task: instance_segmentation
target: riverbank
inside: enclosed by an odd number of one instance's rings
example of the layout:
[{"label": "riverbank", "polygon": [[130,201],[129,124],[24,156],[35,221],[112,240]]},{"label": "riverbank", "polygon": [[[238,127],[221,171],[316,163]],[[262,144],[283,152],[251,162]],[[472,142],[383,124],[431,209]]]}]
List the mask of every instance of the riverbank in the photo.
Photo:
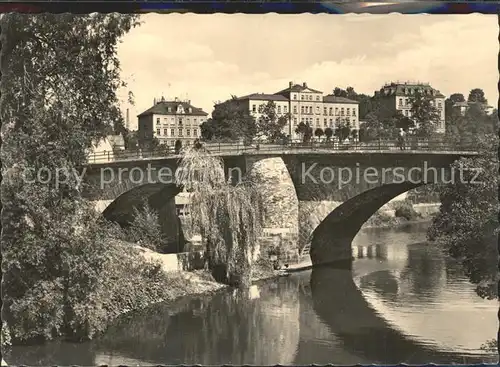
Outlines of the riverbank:
[{"label": "riverbank", "polygon": [[412,220],[408,220],[404,218],[400,217],[390,217],[389,219],[378,222],[371,223],[367,222],[366,224],[362,226],[361,230],[365,229],[386,228],[396,228],[414,224],[430,223],[434,217],[430,217],[425,217]]}]

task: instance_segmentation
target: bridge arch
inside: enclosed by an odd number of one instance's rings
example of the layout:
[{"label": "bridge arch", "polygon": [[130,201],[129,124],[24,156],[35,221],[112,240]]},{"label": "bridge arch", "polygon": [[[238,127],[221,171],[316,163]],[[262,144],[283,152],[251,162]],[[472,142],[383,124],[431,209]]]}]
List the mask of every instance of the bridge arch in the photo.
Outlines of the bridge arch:
[{"label": "bridge arch", "polygon": [[158,213],[160,223],[162,231],[166,238],[165,252],[177,252],[182,249],[185,242],[181,224],[176,210],[175,197],[182,190],[174,184],[150,183],[146,183],[135,187],[121,194],[106,207],[102,214],[107,220],[117,223],[123,227],[128,227],[134,221],[134,208],[141,208],[146,202],[151,209]]},{"label": "bridge arch", "polygon": [[340,262],[351,262],[352,258],[352,253],[351,244],[354,238],[361,228],[364,223],[379,209],[390,200],[407,191],[425,184],[424,182],[416,183],[405,182],[401,183],[391,183],[382,185],[365,191],[349,199],[330,212],[314,230],[311,236],[311,245],[310,254],[313,265],[326,264]]}]

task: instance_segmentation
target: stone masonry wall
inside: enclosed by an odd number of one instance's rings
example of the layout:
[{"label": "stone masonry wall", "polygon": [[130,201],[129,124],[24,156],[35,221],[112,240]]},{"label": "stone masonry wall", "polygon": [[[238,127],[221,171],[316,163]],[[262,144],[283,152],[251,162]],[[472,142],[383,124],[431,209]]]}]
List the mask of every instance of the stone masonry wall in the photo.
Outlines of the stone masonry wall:
[{"label": "stone masonry wall", "polygon": [[247,165],[247,176],[257,187],[263,197],[264,235],[274,235],[279,234],[286,238],[296,246],[298,235],[298,201],[294,185],[286,166],[280,157],[260,159],[248,158]]}]

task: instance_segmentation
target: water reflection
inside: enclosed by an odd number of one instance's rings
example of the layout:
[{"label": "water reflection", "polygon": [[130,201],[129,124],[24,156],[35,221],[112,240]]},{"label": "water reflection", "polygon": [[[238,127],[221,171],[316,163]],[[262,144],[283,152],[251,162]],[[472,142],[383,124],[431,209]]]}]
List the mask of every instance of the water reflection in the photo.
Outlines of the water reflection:
[{"label": "water reflection", "polygon": [[322,267],[260,284],[246,292],[232,291],[194,299],[184,299],[168,305],[158,305],[123,319],[97,341],[75,345],[52,343],[36,347],[17,347],[4,359],[11,364],[52,365],[212,364],[303,365],[308,364],[405,363],[474,363],[489,359],[479,354],[479,346],[496,335],[496,322],[491,321],[496,314],[496,304],[481,300],[454,263],[447,260],[435,247],[413,243],[420,242],[426,235],[417,229],[410,231],[372,231],[359,235],[353,244],[353,252],[358,254],[352,269]]}]

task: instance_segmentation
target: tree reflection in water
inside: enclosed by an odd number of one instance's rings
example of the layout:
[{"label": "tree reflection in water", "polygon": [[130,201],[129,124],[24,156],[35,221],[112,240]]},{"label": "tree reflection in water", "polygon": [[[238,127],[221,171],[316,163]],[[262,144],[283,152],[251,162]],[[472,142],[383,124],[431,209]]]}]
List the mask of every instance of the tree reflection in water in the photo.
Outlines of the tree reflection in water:
[{"label": "tree reflection in water", "polygon": [[172,305],[156,306],[146,312],[118,325],[107,333],[100,343],[99,350],[112,350],[128,357],[160,364],[292,364],[298,343],[300,329],[299,320],[298,283],[282,277],[274,283],[269,283],[258,287],[259,297],[255,298],[255,288],[251,291],[235,291],[231,294],[219,294],[210,299],[191,301],[184,308],[172,315]]}]

